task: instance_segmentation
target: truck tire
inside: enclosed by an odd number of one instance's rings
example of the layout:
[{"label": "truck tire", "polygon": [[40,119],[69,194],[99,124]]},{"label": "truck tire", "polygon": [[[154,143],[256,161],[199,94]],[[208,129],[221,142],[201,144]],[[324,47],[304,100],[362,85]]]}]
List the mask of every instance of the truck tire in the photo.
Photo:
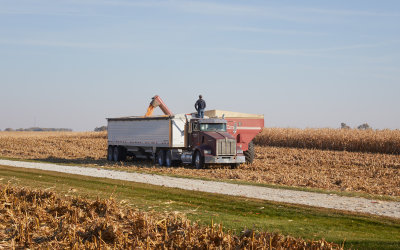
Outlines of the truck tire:
[{"label": "truck tire", "polygon": [[108,161],[112,161],[113,159],[113,146],[109,145],[111,146],[108,146],[107,155],[107,159]]},{"label": "truck tire", "polygon": [[165,155],[166,155],[164,150],[159,150],[157,154],[157,162],[159,166],[165,166]]},{"label": "truck tire", "polygon": [[120,161],[126,161],[127,155],[127,149],[124,147],[119,147],[120,151],[119,149],[120,153]]},{"label": "truck tire", "polygon": [[167,152],[166,150],[165,157],[165,166],[170,167],[173,165],[172,154],[172,153],[169,149]]},{"label": "truck tire", "polygon": [[200,152],[198,151],[196,151],[195,154],[194,161],[193,159],[193,164],[196,169],[202,169],[204,166],[204,158],[202,157]]},{"label": "truck tire", "polygon": [[244,152],[246,163],[253,163],[255,156],[254,144],[252,140],[251,142],[249,142],[248,146],[248,150]]},{"label": "truck tire", "polygon": [[113,150],[113,161],[117,162],[121,160],[121,154],[120,150],[118,146],[115,146]]}]

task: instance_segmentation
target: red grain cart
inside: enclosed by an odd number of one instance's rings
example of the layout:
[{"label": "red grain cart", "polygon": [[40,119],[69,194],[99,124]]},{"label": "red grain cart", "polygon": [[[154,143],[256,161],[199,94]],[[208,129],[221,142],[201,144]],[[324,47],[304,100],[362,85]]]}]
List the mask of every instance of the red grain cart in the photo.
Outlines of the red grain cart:
[{"label": "red grain cart", "polygon": [[236,138],[237,144],[237,148],[243,150],[243,152],[246,157],[246,162],[252,163],[254,159],[254,145],[252,141],[257,134],[263,130],[264,126],[264,115],[259,115],[219,110],[208,110],[210,111],[205,111],[205,115],[211,117],[223,117],[227,122],[227,132]]}]

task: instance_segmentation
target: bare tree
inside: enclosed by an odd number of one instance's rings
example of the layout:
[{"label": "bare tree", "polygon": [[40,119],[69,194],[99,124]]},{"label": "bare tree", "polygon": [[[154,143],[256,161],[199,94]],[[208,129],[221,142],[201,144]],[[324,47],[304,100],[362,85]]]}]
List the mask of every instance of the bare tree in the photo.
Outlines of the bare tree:
[{"label": "bare tree", "polygon": [[107,126],[100,126],[102,127],[97,127],[93,130],[97,132],[103,131],[107,131]]},{"label": "bare tree", "polygon": [[365,130],[372,129],[369,125],[368,123],[364,123],[364,124],[359,125],[357,128],[361,130]]},{"label": "bare tree", "polygon": [[342,122],[341,125],[341,129],[350,129],[350,128],[347,124]]}]

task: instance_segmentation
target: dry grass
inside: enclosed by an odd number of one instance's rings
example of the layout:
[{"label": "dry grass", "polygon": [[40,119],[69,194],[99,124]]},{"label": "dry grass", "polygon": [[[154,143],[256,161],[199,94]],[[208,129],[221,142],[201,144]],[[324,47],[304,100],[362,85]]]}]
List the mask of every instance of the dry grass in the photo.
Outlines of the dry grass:
[{"label": "dry grass", "polygon": [[[215,168],[200,170],[193,169],[188,166],[184,167],[164,168],[155,167],[150,161],[126,162],[122,164],[123,168],[148,172],[216,179],[228,179],[268,184],[275,184],[300,187],[308,187],[332,190],[358,192],[383,195],[400,196],[400,158],[399,155],[338,151],[256,146],[256,159],[253,164],[243,165],[236,169]],[[105,159],[107,146],[106,133],[100,132],[87,133],[73,132],[66,133],[58,132],[18,132],[12,133],[0,132],[0,156],[5,157],[28,159],[43,159],[51,162],[80,163],[121,167],[121,164],[108,163]]]},{"label": "dry grass", "polygon": [[15,249],[45,249],[49,248],[54,249],[138,249],[227,249],[340,249],[339,245],[321,240],[305,240],[281,235],[277,233],[259,232],[247,230],[239,236],[223,231],[222,225],[212,225],[208,227],[203,227],[189,221],[179,215],[159,215],[144,213],[127,208],[120,207],[113,199],[92,201],[78,198],[62,197],[51,192],[0,185],[0,248]]},{"label": "dry grass", "polygon": [[367,130],[345,129],[306,129],[284,128],[264,128],[262,132],[255,138],[255,143],[262,146],[292,147],[297,148],[302,148],[345,151],[360,152],[382,153],[393,154],[400,154],[400,130]]}]

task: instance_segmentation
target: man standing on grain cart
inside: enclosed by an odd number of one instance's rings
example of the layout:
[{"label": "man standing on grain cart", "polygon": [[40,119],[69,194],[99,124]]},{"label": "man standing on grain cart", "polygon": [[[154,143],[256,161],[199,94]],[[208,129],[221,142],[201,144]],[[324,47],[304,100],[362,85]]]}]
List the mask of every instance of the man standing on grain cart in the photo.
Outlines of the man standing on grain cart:
[{"label": "man standing on grain cart", "polygon": [[197,100],[195,104],[195,108],[198,113],[198,118],[204,118],[204,111],[206,107],[206,102],[202,99],[202,95],[199,95],[199,99]]}]

